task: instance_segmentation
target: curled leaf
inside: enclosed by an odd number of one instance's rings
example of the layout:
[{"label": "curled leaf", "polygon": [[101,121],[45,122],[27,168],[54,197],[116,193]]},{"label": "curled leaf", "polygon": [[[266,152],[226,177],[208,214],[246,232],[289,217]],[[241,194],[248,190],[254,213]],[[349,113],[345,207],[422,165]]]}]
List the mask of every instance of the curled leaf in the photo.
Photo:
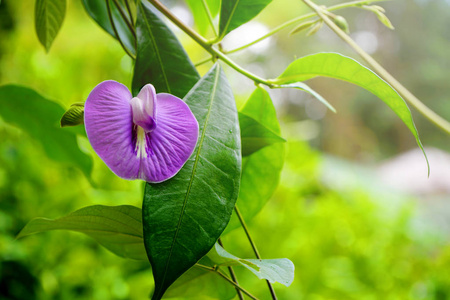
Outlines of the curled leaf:
[{"label": "curled leaf", "polygon": [[311,21],[307,21],[300,24],[293,29],[289,34],[290,35],[292,35],[299,32],[309,28],[313,26],[319,21],[317,20],[313,20]]},{"label": "curled leaf", "polygon": [[64,114],[61,119],[60,123],[61,127],[71,126],[75,126],[80,125],[84,123],[84,103],[75,103],[70,106],[70,107]]},{"label": "curled leaf", "polygon": [[312,25],[311,29],[307,32],[307,34],[305,35],[310,36],[318,32],[323,25],[323,21],[321,20],[317,22],[316,23],[313,27]]}]

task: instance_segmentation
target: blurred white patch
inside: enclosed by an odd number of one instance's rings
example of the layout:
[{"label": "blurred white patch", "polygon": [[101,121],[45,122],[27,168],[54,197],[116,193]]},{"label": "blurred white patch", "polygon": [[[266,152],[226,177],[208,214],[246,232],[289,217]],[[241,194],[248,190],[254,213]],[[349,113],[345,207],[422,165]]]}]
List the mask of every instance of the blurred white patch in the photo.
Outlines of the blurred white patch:
[{"label": "blurred white patch", "polygon": [[377,37],[375,34],[369,31],[358,31],[352,34],[351,35],[351,36],[358,45],[365,51],[370,54],[372,54],[377,50],[379,45]]},{"label": "blurred white patch", "polygon": [[[234,49],[251,42],[258,38],[262,37],[270,31],[264,24],[257,22],[250,22],[252,23],[247,23],[235,30],[231,32],[224,38],[223,42],[225,49],[230,50]],[[259,54],[263,53],[267,50],[270,45],[272,39],[273,38],[269,37],[249,47],[247,50],[255,54]]]},{"label": "blurred white patch", "polygon": [[310,120],[305,120],[303,121],[288,123],[283,126],[283,134],[288,140],[292,139],[301,140],[306,140],[304,141],[311,140],[317,138],[320,132],[320,128],[318,122]]},{"label": "blurred white patch", "polygon": [[450,194],[450,154],[438,149],[432,148],[427,148],[426,151],[429,161],[431,169],[430,177],[427,179],[427,167],[425,159],[420,149],[415,149],[400,155],[382,164],[378,169],[378,173],[382,181],[388,185],[402,191],[416,195]]},{"label": "blurred white patch", "polygon": [[306,102],[305,106],[305,110],[308,117],[313,120],[319,120],[323,118],[326,114],[327,108],[326,106],[315,99],[310,99]]}]

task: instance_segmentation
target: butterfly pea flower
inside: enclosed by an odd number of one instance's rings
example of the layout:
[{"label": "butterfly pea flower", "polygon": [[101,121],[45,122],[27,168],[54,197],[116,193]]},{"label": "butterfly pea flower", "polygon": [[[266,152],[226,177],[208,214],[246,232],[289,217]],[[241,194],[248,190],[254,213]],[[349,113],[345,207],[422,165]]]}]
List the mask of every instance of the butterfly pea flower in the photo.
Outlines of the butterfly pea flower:
[{"label": "butterfly pea flower", "polygon": [[94,150],[110,169],[118,176],[125,179],[140,179],[153,183],[162,182],[176,175],[192,154],[197,142],[199,129],[197,120],[186,103],[177,97],[166,93],[156,94],[155,89],[151,84],[145,85],[136,97],[133,97],[127,87],[115,81],[109,80],[98,84],[90,93],[85,104],[84,119],[87,136]]}]

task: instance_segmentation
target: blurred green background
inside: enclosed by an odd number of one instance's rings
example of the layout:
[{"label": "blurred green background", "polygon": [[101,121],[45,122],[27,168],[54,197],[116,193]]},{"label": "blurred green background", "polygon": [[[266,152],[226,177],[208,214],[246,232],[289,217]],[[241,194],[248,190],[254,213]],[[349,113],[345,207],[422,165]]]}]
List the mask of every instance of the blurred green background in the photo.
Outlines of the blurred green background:
[{"label": "blurred green background", "polygon": [[[308,95],[297,91],[270,91],[278,111],[288,150],[279,188],[269,203],[249,225],[263,258],[288,257],[296,266],[295,282],[288,288],[275,283],[279,299],[450,299],[450,138],[413,111],[423,144],[428,148],[432,175],[427,179],[425,162],[407,128],[383,102],[368,93],[345,83],[326,79],[314,79],[308,83],[326,97],[338,110],[337,115],[332,113]],[[14,237],[28,221],[36,217],[56,218],[82,207],[95,204],[112,205],[127,204],[141,206],[143,182],[120,180],[98,159],[85,138],[79,137],[79,145],[95,159],[91,183],[78,168],[49,160],[39,141],[30,138],[25,132],[0,120],[0,299],[147,299],[153,285],[150,264],[118,258],[84,235],[64,232],[49,232],[18,240]],[[84,101],[93,87],[103,80],[112,79],[130,86],[133,62],[125,55],[119,44],[103,31],[88,17],[79,1],[69,1],[63,26],[48,55],[39,43],[34,30],[33,1],[3,0],[0,6],[0,85],[12,83],[30,87],[67,108],[71,103]],[[450,115],[448,74],[450,67],[450,2],[443,0],[397,1],[382,3],[396,30],[392,31],[384,27],[371,13],[353,8],[340,12],[348,19],[353,37],[413,93],[449,121]],[[289,29],[231,57],[262,77],[276,77],[294,58],[320,51],[334,51],[359,58],[329,30],[324,28],[314,36],[306,37],[304,33],[288,36]],[[226,50],[250,41],[286,20],[308,12],[300,1],[274,0],[266,10],[250,23],[232,33],[223,43]],[[227,250],[240,257],[252,258],[252,251],[242,231],[238,229],[222,238]],[[244,270],[236,269],[241,285],[262,299],[269,299],[266,284]],[[231,70],[226,70],[239,103],[253,91],[252,82]],[[176,30],[194,62],[204,59],[207,54]],[[192,18],[183,1],[164,1],[181,18],[192,25]],[[206,296],[217,287],[205,285],[201,294],[180,295],[180,299],[210,299]],[[199,69],[203,74],[209,68],[207,63]]]}]

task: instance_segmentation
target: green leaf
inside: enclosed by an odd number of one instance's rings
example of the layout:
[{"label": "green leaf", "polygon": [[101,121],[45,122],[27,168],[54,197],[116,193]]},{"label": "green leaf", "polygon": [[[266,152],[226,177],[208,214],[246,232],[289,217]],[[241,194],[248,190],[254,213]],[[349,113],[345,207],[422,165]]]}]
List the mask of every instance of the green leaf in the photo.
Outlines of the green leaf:
[{"label": "green leaf", "polygon": [[[86,11],[94,21],[104,29],[108,33],[113,37],[117,39],[116,35],[111,24],[108,14],[107,7],[105,0],[82,0],[82,2]],[[132,33],[113,2],[111,2],[111,12],[113,20],[119,36],[121,40],[134,56],[136,54],[135,43],[136,41]],[[126,12],[126,9],[121,3],[122,11]],[[130,5],[135,5],[133,1],[129,1]]]},{"label": "green leaf", "polygon": [[216,265],[221,266],[234,266],[239,265],[244,267],[249,270],[260,279],[268,279],[271,283],[278,282],[288,287],[293,282],[295,267],[291,260],[285,258],[281,259],[241,259],[229,253],[218,244],[216,243],[214,248],[207,254],[208,258]]},{"label": "green leaf", "polygon": [[[244,158],[242,164],[242,172],[240,190],[237,204],[244,218],[248,223],[264,206],[274,192],[278,184],[285,157],[285,143],[276,143],[263,148]],[[250,97],[241,109],[240,112],[254,119],[276,134],[280,136],[280,127],[272,101],[267,91],[261,87],[257,87]],[[239,220],[234,214],[225,232],[228,232],[240,226]]]},{"label": "green leaf", "polygon": [[152,10],[151,6],[142,1],[138,8],[137,33],[137,54],[132,85],[133,94],[137,94],[145,84],[150,83],[154,85],[157,93],[166,92],[182,98],[193,87],[200,77],[186,53],[184,49],[170,29],[164,24]]},{"label": "green leaf", "polygon": [[61,26],[65,16],[66,8],[66,0],[36,0],[35,7],[35,27],[38,38],[40,42],[45,48],[48,53],[52,44]]},{"label": "green leaf", "polygon": [[[195,24],[199,33],[202,35],[205,35],[210,27],[211,27],[208,15],[202,3],[203,0],[186,0],[186,2],[193,14]],[[220,6],[221,2],[220,0],[206,0],[205,2],[207,5],[211,14],[212,18],[216,17],[219,11]]]},{"label": "green leaf", "polygon": [[187,299],[195,300],[202,299],[211,299],[230,300],[236,297],[236,290],[227,282],[221,277],[214,272],[209,271],[199,268],[193,267],[176,280],[174,284],[171,285],[164,295],[164,298],[174,298],[186,300]]},{"label": "green leaf", "polygon": [[281,142],[285,142],[285,140],[254,119],[248,116],[243,113],[239,113],[239,122],[241,131],[242,153],[243,156],[247,156],[269,145]]},{"label": "green leaf", "polygon": [[222,2],[221,9],[219,25],[219,36],[223,37],[228,33],[233,30],[249,21],[259,14],[272,0],[223,0]]},{"label": "green leaf", "polygon": [[364,88],[378,97],[388,105],[400,118],[405,123],[416,139],[417,143],[422,150],[426,158],[421,142],[410,111],[402,97],[386,82],[375,73],[355,60],[337,53],[320,53],[300,58],[291,63],[283,73],[276,79],[269,81],[275,84],[288,84],[303,81],[319,76],[329,77],[346,81]]},{"label": "green leaf", "polygon": [[81,151],[78,145],[75,133],[60,128],[60,117],[64,114],[65,110],[58,104],[46,99],[34,91],[28,88],[12,85],[0,86],[0,116],[8,123],[18,127],[27,133],[41,144],[48,157],[59,162],[70,163],[80,168],[89,179],[92,168],[92,161],[91,157]]},{"label": "green leaf", "polygon": [[282,84],[274,87],[279,88],[295,88],[306,92],[310,94],[325,105],[328,108],[332,111],[336,113],[336,111],[334,107],[326,100],[319,94],[303,82],[294,82],[296,83],[286,84]]},{"label": "green leaf", "polygon": [[146,184],[143,206],[144,242],[153,270],[155,282],[155,292],[152,299],[160,299],[169,286],[211,249],[227,225],[238,194],[241,168],[240,138],[237,113],[231,89],[220,66],[216,64],[192,89],[185,98],[199,123],[199,141],[190,159],[175,177],[159,184]]},{"label": "green leaf", "polygon": [[102,245],[117,255],[122,257],[140,260],[146,260],[146,255],[143,243],[142,222],[141,224],[142,210],[136,207],[127,205],[119,206],[108,206],[96,205],[83,208],[58,219],[53,220],[42,218],[36,218],[31,221],[22,229],[16,238],[21,238],[33,234],[51,230],[69,230],[83,233],[93,238]]}]

